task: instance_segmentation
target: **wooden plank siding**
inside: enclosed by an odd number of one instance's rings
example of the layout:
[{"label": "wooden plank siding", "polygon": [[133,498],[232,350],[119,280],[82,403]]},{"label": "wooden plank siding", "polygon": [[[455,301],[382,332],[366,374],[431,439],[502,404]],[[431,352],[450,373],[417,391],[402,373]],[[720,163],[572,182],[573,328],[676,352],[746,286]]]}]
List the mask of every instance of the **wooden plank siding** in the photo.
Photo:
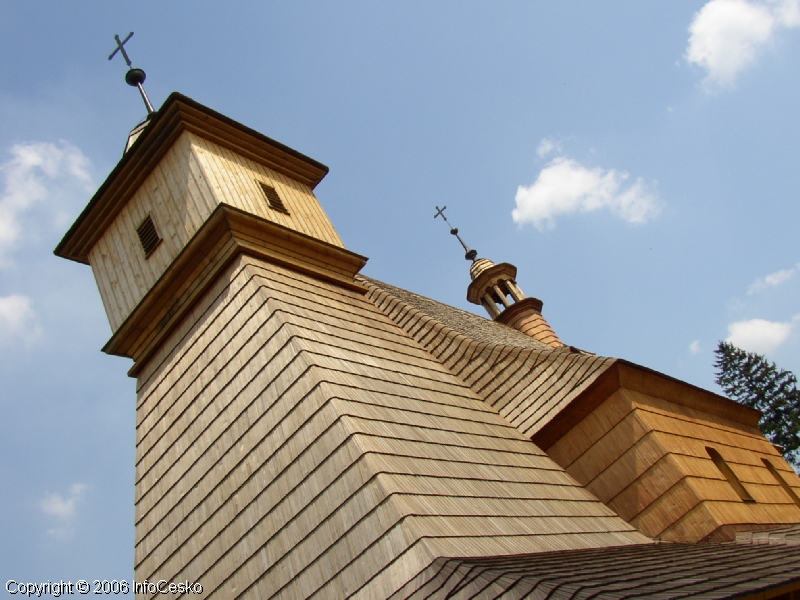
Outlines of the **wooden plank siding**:
[{"label": "wooden plank siding", "polygon": [[[208,203],[212,198],[207,182],[194,178],[198,170],[189,134],[184,133],[176,141],[129,201],[122,209],[89,254],[89,261],[95,274],[112,331],[116,331],[175,258],[210,214],[215,205]],[[163,241],[150,256],[146,258],[135,230],[148,214],[151,214],[157,231]]]},{"label": "wooden plank siding", "polygon": [[[218,203],[225,203],[342,248],[344,245],[310,187],[198,136],[192,135],[193,150]],[[288,214],[273,210],[269,207],[259,186],[260,181],[274,187],[288,210]]]},{"label": "wooden plank siding", "polygon": [[[800,492],[800,480],[757,428],[630,389],[620,388],[550,448],[548,454],[622,517],[648,535],[674,541],[695,542],[704,539],[731,538],[736,531],[800,522],[800,509],[761,460],[768,459],[795,491]],[[718,451],[755,501],[744,503],[713,462],[708,452],[709,447]]]},{"label": "wooden plank siding", "polygon": [[357,292],[257,259],[240,255],[208,291],[138,375],[136,478],[136,577],[201,580],[207,597],[230,598],[388,596],[441,555],[490,555],[648,542],[584,489],[430,354]]},{"label": "wooden plank siding", "polygon": [[[242,157],[193,133],[183,132],[116,217],[88,254],[112,330],[116,331],[220,204],[229,205],[342,248],[342,242],[320,205],[311,188],[263,165]],[[137,236],[136,229],[150,214],[162,242],[154,252],[146,257]],[[271,209],[258,184],[259,180],[275,188],[289,210],[288,215]]]}]

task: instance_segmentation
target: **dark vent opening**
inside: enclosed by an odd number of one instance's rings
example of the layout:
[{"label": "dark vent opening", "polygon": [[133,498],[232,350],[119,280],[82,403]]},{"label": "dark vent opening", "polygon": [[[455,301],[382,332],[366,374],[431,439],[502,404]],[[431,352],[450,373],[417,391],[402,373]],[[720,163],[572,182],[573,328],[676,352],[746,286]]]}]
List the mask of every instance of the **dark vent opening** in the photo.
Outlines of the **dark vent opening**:
[{"label": "dark vent opening", "polygon": [[273,187],[259,181],[259,184],[266,197],[270,207],[275,210],[286,214],[290,214],[277,192]]},{"label": "dark vent opening", "polygon": [[157,232],[154,224],[150,215],[148,215],[144,222],[137,228],[137,233],[145,254],[147,259],[162,241]]},{"label": "dark vent opening", "polygon": [[713,448],[705,447],[707,453],[723,476],[726,478],[733,489],[739,496],[743,502],[750,503],[755,503],[755,501],[743,485],[739,479],[718,451]]}]

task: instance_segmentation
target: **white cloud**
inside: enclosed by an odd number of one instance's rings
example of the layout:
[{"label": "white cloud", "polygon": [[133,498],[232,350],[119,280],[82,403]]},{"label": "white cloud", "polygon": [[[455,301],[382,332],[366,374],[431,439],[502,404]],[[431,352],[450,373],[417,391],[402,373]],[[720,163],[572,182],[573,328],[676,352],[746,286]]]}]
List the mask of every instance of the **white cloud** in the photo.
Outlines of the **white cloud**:
[{"label": "white cloud", "polygon": [[791,279],[796,273],[797,269],[795,268],[781,270],[761,278],[756,279],[750,286],[747,293],[749,295],[762,291],[770,287],[775,287]]},{"label": "white cloud", "polygon": [[695,340],[691,342],[689,346],[689,350],[691,354],[698,354],[701,350],[700,346],[700,342],[699,340]]},{"label": "white cloud", "polygon": [[561,156],[548,163],[531,186],[519,186],[516,195],[517,208],[512,211],[512,219],[519,224],[531,223],[540,230],[554,227],[556,217],[577,212],[590,212],[606,208],[619,217],[631,223],[643,223],[655,217],[661,211],[657,198],[641,177],[626,187],[622,186],[629,178],[629,173],[599,168],[589,169],[573,159]]},{"label": "white cloud", "polygon": [[554,151],[561,151],[561,144],[552,138],[543,138],[539,144],[536,151],[539,157],[544,157]]},{"label": "white cloud", "polygon": [[780,24],[789,27],[795,27],[800,26],[800,0],[770,0],[770,4],[777,20]]},{"label": "white cloud", "polygon": [[30,343],[40,335],[41,331],[38,324],[35,312],[32,307],[31,299],[25,296],[17,295],[0,297],[0,344],[8,344],[16,340],[20,340],[26,343]]},{"label": "white cloud", "polygon": [[800,318],[798,314],[789,322],[776,322],[759,319],[754,319],[735,322],[728,325],[729,336],[726,341],[745,350],[762,354],[767,354],[773,351],[786,341]]},{"label": "white cloud", "polygon": [[58,526],[47,530],[48,534],[61,539],[69,537],[74,531],[72,524],[77,511],[77,506],[87,487],[86,485],[76,483],[71,486],[69,494],[65,497],[60,494],[56,493],[47,494],[40,504],[41,509],[48,515],[55,517],[58,521]]},{"label": "white cloud", "polygon": [[732,86],[739,73],[755,62],[761,50],[769,44],[777,28],[800,26],[800,0],[774,0],[767,2],[758,2],[747,0],[711,0],[696,13],[689,27],[689,39],[685,57],[687,61],[699,65],[707,72],[703,83],[708,89]]},{"label": "white cloud", "polygon": [[46,143],[30,143],[13,145],[10,150],[11,159],[0,166],[0,173],[3,178],[3,189],[0,195],[0,265],[8,263],[10,252],[16,247],[23,235],[22,216],[37,204],[49,200],[57,201],[59,194],[63,193],[65,188],[78,184],[84,189],[91,189],[91,178],[88,171],[91,161],[76,147],[63,141],[58,144]]}]

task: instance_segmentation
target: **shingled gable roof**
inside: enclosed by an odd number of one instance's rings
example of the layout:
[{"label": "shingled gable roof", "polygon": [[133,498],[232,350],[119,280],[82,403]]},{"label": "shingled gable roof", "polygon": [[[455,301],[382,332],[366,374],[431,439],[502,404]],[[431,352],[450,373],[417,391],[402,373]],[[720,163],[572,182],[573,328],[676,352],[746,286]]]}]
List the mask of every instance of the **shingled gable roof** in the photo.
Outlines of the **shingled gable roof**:
[{"label": "shingled gable roof", "polygon": [[527,437],[535,435],[615,363],[615,359],[596,356],[567,346],[554,349],[507,326],[363,276],[357,277],[368,289],[368,296],[372,302],[460,379]]}]

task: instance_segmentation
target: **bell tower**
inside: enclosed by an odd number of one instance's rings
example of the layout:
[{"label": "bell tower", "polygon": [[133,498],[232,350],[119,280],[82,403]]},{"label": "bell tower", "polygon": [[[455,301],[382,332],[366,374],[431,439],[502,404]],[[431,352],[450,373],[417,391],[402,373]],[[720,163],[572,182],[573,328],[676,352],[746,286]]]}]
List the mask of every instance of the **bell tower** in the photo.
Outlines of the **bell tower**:
[{"label": "bell tower", "polygon": [[268,258],[338,282],[353,285],[352,278],[366,260],[347,251],[312,190],[328,172],[327,167],[175,92],[147,122],[137,139],[56,248],[56,255],[91,265],[113,334],[103,351],[135,360],[132,377],[221,270],[242,252]]}]

